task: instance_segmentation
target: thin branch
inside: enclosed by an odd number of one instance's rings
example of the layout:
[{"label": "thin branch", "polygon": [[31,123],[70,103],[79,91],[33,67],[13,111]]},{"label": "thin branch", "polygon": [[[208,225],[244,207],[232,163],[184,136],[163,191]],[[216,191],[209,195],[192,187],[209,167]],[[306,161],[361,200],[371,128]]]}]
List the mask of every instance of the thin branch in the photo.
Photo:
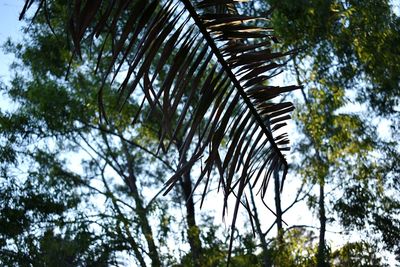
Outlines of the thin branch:
[{"label": "thin branch", "polygon": [[303,182],[301,186],[298,190],[298,191],[294,200],[282,213],[283,214],[284,214],[296,204],[299,202],[303,201],[309,194],[313,188],[314,186],[313,184],[308,191],[301,197],[300,196],[301,193],[305,184],[305,182]]},{"label": "thin branch", "polygon": [[123,136],[108,129],[104,127],[91,125],[85,122],[82,123],[84,123],[89,127],[96,130],[113,135],[114,136],[118,137],[122,140],[133,146],[138,148],[141,150],[142,150],[156,159],[161,162],[169,169],[174,172],[176,172],[176,169],[171,166],[170,163],[163,159],[158,155],[148,149],[137,143],[131,140],[127,139]]},{"label": "thin branch", "polygon": [[[295,228],[309,228],[318,230],[322,229],[320,227],[308,225],[293,225],[285,229],[285,231],[288,231]],[[326,230],[326,232],[328,232],[336,234],[343,234],[343,231],[336,231]]]},{"label": "thin branch", "polygon": [[104,171],[107,164],[105,164],[103,168],[101,170],[101,176],[104,184],[107,191],[107,193],[110,197],[116,212],[117,212],[121,219],[122,224],[123,223],[125,231],[128,237],[128,239],[131,244],[131,248],[132,248],[134,252],[136,257],[140,263],[142,267],[146,267],[146,264],[142,255],[137,248],[141,248],[132,236],[130,232],[128,220],[122,212],[116,201],[116,199],[114,195],[110,189],[107,182],[105,178]]}]

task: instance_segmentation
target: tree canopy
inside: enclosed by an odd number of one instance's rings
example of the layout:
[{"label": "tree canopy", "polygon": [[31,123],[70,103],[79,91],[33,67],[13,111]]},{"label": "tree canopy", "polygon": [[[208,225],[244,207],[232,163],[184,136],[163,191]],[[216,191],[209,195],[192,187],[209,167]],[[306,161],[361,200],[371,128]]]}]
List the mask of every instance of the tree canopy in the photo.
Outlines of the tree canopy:
[{"label": "tree canopy", "polygon": [[[399,18],[388,1],[255,1],[244,3],[233,1],[35,1],[27,0],[21,18],[30,10],[38,12],[28,16],[25,39],[19,43],[8,42],[3,48],[16,56],[11,83],[0,88],[10,99],[10,109],[1,109],[0,124],[1,191],[0,196],[0,263],[7,265],[50,266],[61,264],[72,266],[101,266],[135,264],[139,266],[225,266],[229,261],[232,266],[387,266],[382,250],[400,256],[400,201],[398,129],[399,65],[398,60]],[[205,197],[217,190],[223,195],[221,204],[234,218],[229,235],[213,222],[213,216],[199,212]],[[294,160],[285,161],[288,147],[287,135],[281,130],[294,107],[287,99],[295,103],[296,138],[293,151]],[[293,223],[286,213],[305,201],[318,224]],[[271,86],[271,80],[284,65],[292,82],[304,86]],[[340,232],[343,240],[353,232],[360,237],[356,240],[334,245],[327,235],[332,228]],[[289,204],[283,193],[294,184],[299,185],[293,202]],[[265,209],[275,217],[271,226],[262,220]],[[234,209],[228,209],[228,195],[236,197]],[[287,171],[292,184],[282,187]],[[242,229],[237,230],[236,218],[245,221]],[[257,204],[256,193],[261,195],[264,206]],[[299,88],[296,94],[277,96]],[[379,133],[386,121],[387,133]],[[238,212],[240,206],[247,217]]]}]

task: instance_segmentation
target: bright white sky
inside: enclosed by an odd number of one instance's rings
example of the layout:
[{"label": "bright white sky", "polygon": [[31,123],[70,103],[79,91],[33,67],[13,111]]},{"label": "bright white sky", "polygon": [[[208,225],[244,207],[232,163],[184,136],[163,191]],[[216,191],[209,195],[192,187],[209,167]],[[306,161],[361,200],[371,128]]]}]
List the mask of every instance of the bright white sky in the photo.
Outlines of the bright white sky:
[{"label": "bright white sky", "polygon": [[[10,37],[14,39],[20,38],[21,34],[20,28],[21,24],[18,20],[19,13],[22,9],[23,5],[23,0],[0,0],[0,43],[1,45]],[[8,75],[9,69],[8,67],[12,62],[13,57],[10,55],[5,55],[3,49],[0,52],[0,78],[3,82],[5,78],[8,81],[9,73]]]}]

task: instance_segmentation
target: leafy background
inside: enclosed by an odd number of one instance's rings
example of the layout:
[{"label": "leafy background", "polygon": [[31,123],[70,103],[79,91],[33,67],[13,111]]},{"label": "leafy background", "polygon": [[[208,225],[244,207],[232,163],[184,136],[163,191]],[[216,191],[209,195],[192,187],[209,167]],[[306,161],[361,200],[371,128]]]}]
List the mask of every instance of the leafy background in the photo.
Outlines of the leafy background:
[{"label": "leafy background", "polygon": [[[25,32],[35,41],[6,45],[6,50],[16,56],[11,83],[1,89],[14,103],[10,111],[2,110],[1,119],[2,186],[1,194],[1,261],[6,265],[54,265],[61,262],[73,266],[82,265],[121,264],[134,261],[139,265],[217,266],[225,264],[228,248],[229,232],[221,230],[220,225],[207,210],[200,216],[197,203],[189,204],[183,188],[150,202],[167,177],[168,167],[161,159],[143,151],[138,145],[155,148],[157,135],[151,126],[130,130],[131,116],[123,114],[107,129],[98,126],[96,90],[88,92],[87,88],[98,88],[101,80],[77,62],[68,81],[62,81],[69,61],[68,46],[52,37],[45,20],[39,21]],[[394,258],[399,252],[398,113],[398,56],[399,20],[397,15],[380,16],[390,11],[386,1],[302,1],[295,4],[290,1],[271,2],[276,10],[272,17],[278,35],[287,49],[298,46],[302,48],[288,64],[288,78],[303,84],[305,88],[295,94],[296,116],[295,140],[291,172],[282,195],[283,212],[298,191],[298,202],[306,208],[298,208],[297,203],[283,214],[282,231],[268,231],[268,217],[276,218],[261,204],[254,208],[250,193],[247,200],[251,206],[256,237],[252,236],[247,214],[241,214],[244,225],[238,225],[240,232],[234,234],[232,266],[248,266],[274,263],[279,266],[323,266],[328,263],[337,266],[383,266],[381,255],[390,255],[390,265],[396,265]],[[305,219],[298,223],[288,211],[304,213],[307,209],[313,213],[311,226]],[[266,3],[261,1],[243,12],[262,12]],[[331,231],[338,232],[334,237],[346,241],[338,245],[328,236]],[[139,189],[137,197],[129,180],[134,176]],[[137,103],[133,102],[126,109],[137,110]],[[274,202],[272,189],[267,204]],[[190,207],[194,207],[197,215],[190,215]],[[83,158],[74,155],[88,151]],[[115,101],[111,93],[107,101]],[[275,214],[277,206],[271,204]],[[133,166],[134,175],[128,171]],[[206,203],[214,201],[210,196]]]}]

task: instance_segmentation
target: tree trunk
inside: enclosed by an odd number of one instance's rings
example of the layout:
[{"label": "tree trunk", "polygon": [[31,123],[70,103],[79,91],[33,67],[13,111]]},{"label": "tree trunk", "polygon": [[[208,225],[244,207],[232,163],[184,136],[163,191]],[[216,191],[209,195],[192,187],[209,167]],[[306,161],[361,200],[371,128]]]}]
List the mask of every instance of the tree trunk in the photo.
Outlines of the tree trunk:
[{"label": "tree trunk", "polygon": [[253,208],[253,219],[255,223],[255,226],[258,237],[259,236],[262,248],[263,260],[263,266],[266,267],[272,267],[272,263],[270,258],[268,254],[268,245],[265,236],[266,235],[262,232],[261,225],[255,203],[254,197],[253,190],[250,190],[250,196]]},{"label": "tree trunk", "polygon": [[189,172],[182,177],[181,184],[184,199],[186,207],[186,219],[188,226],[187,231],[188,241],[190,245],[192,256],[193,262],[193,266],[198,267],[202,267],[202,247],[200,237],[200,232],[199,228],[196,224],[195,215],[195,208],[192,196],[191,197],[192,189],[192,181]]},{"label": "tree trunk", "polygon": [[143,234],[146,240],[148,248],[148,255],[151,260],[151,267],[157,267],[161,266],[160,258],[158,253],[158,249],[154,241],[153,233],[147,217],[147,212],[144,205],[142,198],[139,193],[136,183],[137,180],[134,174],[134,163],[131,155],[128,150],[126,143],[122,139],[121,141],[127,163],[128,171],[127,184],[130,190],[132,196],[135,202],[136,209],[136,213],[139,219],[139,223]]},{"label": "tree trunk", "polygon": [[[329,262],[327,256],[328,254],[326,250],[325,236],[326,230],[326,220],[324,192],[325,179],[326,175],[324,174],[319,177],[320,181],[319,182],[320,187],[319,194],[319,219],[320,223],[319,240],[317,256],[317,267],[325,267],[329,266]],[[306,131],[309,139],[314,147],[316,154],[315,156],[320,164],[324,164],[324,160],[322,158],[315,141],[310,134]],[[301,84],[300,75],[295,57],[293,59],[294,67],[296,75],[296,79],[299,84]],[[310,105],[305,92],[303,88],[301,90],[305,102],[308,109],[310,108],[309,105]]]},{"label": "tree trunk", "polygon": [[135,181],[136,179],[132,177],[129,177],[130,183],[129,187],[130,187],[131,192],[136,204],[136,209],[137,215],[139,219],[140,226],[147,243],[149,251],[148,254],[151,260],[151,266],[156,267],[162,266],[160,260],[158,253],[158,249],[154,241],[152,230],[147,217],[147,213],[144,207],[143,202],[137,188]]},{"label": "tree trunk", "polygon": [[[200,228],[196,225],[195,212],[195,207],[192,195],[192,182],[190,173],[190,169],[188,172],[183,175],[180,181],[181,188],[183,193],[183,199],[185,203],[186,209],[186,220],[188,228],[187,229],[187,236],[191,251],[193,264],[194,267],[203,267],[202,246],[200,238]],[[180,148],[182,147],[181,140],[176,140],[176,146],[178,149],[180,158],[185,158],[186,155],[182,155]],[[183,165],[187,162],[184,160]]]},{"label": "tree trunk", "polygon": [[273,176],[274,174],[274,181],[275,199],[275,203],[277,228],[277,237],[279,249],[283,242],[283,231],[282,216],[282,212],[280,194],[280,188],[279,171],[275,170]]},{"label": "tree trunk", "polygon": [[324,189],[324,181],[320,181],[319,200],[319,218],[320,222],[319,239],[318,249],[317,260],[317,267],[325,267],[329,266],[328,260],[326,256],[327,255],[326,250],[325,236],[326,228],[326,217],[325,210]]}]

